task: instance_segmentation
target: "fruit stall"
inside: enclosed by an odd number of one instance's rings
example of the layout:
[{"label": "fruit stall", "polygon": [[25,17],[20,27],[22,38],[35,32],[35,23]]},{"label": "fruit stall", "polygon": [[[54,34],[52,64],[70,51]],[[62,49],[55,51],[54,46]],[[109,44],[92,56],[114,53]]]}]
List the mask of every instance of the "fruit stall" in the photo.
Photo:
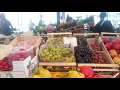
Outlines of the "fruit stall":
[{"label": "fruit stall", "polygon": [[40,36],[28,36],[20,35],[16,35],[16,38],[8,45],[2,45],[0,48],[1,53],[0,64],[0,78],[29,78],[32,73],[34,68],[38,66],[38,56],[37,58],[39,47],[41,40]]},{"label": "fruit stall", "polygon": [[[18,35],[13,39],[9,45],[1,45],[0,48],[0,74],[0,78],[118,78],[119,76],[119,65],[120,61],[119,56],[119,49],[120,51],[119,44],[119,33],[114,33],[114,35],[112,34],[114,36],[105,36],[103,35],[107,33],[102,33],[100,37],[98,33],[70,33],[66,32],[64,33],[47,33],[46,37],[48,38],[45,42],[39,34],[37,35],[39,36],[34,36],[31,34]],[[112,43],[112,46],[111,44],[107,43]]]},{"label": "fruit stall", "polygon": [[[59,32],[58,36],[60,36],[60,37],[54,37],[54,38],[59,40],[56,42],[52,39],[51,41],[51,38],[48,38],[49,44],[48,42],[40,47],[39,54],[40,59],[39,67],[38,67],[33,75],[33,78],[114,78],[118,77],[119,73],[119,64],[114,64],[113,60],[110,57],[106,50],[106,46],[105,48],[103,44],[104,44],[102,39],[100,38],[98,33],[83,33],[85,34],[77,33],[73,34],[72,37],[67,36],[63,36],[63,34]],[[73,39],[74,43],[71,43],[72,41],[71,37],[72,38],[76,38],[76,42],[78,44],[73,44],[75,43],[75,39],[74,41]],[[65,45],[64,40],[66,37],[70,39],[68,39],[65,42],[69,42],[66,44]],[[62,44],[60,39],[62,39],[63,37],[63,44]],[[51,35],[57,35],[57,32],[56,34],[55,34],[52,33]],[[93,37],[90,37],[91,36]]]}]

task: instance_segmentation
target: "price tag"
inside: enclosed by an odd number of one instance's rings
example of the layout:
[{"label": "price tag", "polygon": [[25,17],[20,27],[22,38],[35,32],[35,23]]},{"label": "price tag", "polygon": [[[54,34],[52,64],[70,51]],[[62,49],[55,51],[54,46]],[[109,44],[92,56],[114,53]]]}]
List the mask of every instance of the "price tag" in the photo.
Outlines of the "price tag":
[{"label": "price tag", "polygon": [[77,46],[77,38],[75,37],[64,37],[63,40],[64,40],[64,44],[72,44],[74,47]]}]

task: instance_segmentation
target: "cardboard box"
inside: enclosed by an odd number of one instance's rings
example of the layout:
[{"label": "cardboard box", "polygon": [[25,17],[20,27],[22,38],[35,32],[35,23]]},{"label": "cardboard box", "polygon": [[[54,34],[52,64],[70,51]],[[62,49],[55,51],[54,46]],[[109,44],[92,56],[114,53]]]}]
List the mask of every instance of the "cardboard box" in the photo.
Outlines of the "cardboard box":
[{"label": "cardboard box", "polygon": [[9,54],[9,52],[14,48],[10,45],[0,45],[0,60],[1,60]]},{"label": "cardboard box", "polygon": [[31,61],[31,57],[30,56],[23,61],[13,61],[13,70],[11,71],[1,71],[0,74],[0,78],[30,78],[36,67],[37,69],[38,65],[38,58],[36,55]]}]

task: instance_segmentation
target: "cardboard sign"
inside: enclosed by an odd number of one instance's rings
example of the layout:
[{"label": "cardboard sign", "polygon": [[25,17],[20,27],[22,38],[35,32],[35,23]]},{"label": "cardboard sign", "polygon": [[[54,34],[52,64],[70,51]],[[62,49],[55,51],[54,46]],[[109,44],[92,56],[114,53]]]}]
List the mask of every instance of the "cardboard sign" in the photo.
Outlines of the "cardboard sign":
[{"label": "cardboard sign", "polygon": [[75,37],[64,37],[63,40],[64,40],[64,44],[72,44],[74,47],[77,46],[77,38]]},{"label": "cardboard sign", "polygon": [[0,60],[1,60],[5,57],[6,57],[8,53],[12,50],[13,47],[10,45],[0,45]]}]

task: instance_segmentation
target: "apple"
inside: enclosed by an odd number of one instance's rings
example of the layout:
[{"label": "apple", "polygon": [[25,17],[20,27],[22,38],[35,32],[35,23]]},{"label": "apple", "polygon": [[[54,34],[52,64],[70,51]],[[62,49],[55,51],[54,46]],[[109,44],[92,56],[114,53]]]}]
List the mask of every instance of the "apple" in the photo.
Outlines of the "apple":
[{"label": "apple", "polygon": [[103,41],[105,44],[110,42],[109,38],[103,38]]},{"label": "apple", "polygon": [[110,52],[109,53],[116,51],[117,50],[112,49],[108,51]]},{"label": "apple", "polygon": [[119,42],[116,40],[115,40],[110,41],[114,44],[118,44]]},{"label": "apple", "polygon": [[116,42],[120,43],[120,38],[119,38],[115,40],[118,41]]},{"label": "apple", "polygon": [[115,64],[119,64],[120,62],[120,58],[118,57],[114,57],[113,60]]},{"label": "apple", "polygon": [[110,42],[106,44],[105,45],[108,50],[110,50],[112,47],[112,43]]},{"label": "apple", "polygon": [[118,56],[118,54],[116,50],[110,50],[109,52],[112,57],[114,57]]},{"label": "apple", "polygon": [[112,49],[119,50],[120,48],[120,44],[115,43],[117,44],[112,45]]}]

